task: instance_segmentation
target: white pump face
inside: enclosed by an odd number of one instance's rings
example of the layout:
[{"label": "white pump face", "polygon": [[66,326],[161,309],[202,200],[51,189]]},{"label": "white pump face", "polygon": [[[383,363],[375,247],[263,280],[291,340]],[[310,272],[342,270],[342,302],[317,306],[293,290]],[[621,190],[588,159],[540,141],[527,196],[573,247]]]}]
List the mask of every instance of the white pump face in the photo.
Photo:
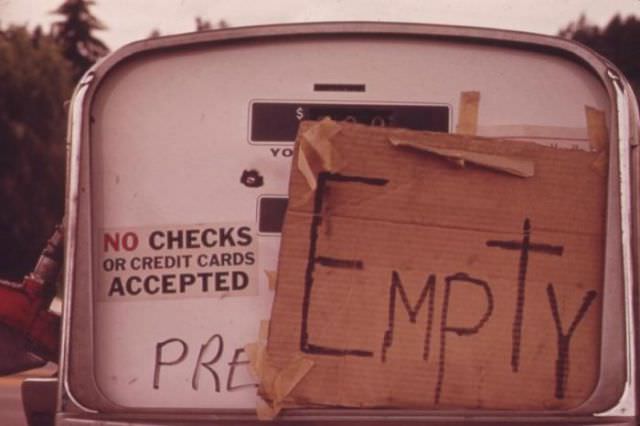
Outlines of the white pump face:
[{"label": "white pump face", "polygon": [[[589,52],[562,40],[509,33],[510,43],[502,43],[506,33],[443,27],[341,24],[258,28],[160,39],[126,47],[97,67],[78,89],[74,110],[67,239],[67,305],[65,329],[64,380],[66,394],[80,407],[106,412],[185,412],[222,413],[231,410],[254,413],[257,401],[253,377],[249,373],[244,345],[257,340],[261,321],[269,319],[274,292],[268,278],[276,271],[282,222],[287,203],[289,169],[298,122],[325,117],[374,125],[454,133],[465,119],[460,96],[476,91],[477,135],[518,139],[582,150],[590,149],[584,106],[604,111],[611,137],[619,137],[621,104],[615,105],[616,83],[606,76],[607,66]],[[631,353],[624,307],[630,304],[623,261],[620,210],[620,182],[610,178],[607,238],[606,295],[600,340],[592,343],[602,348],[598,386],[577,411],[585,415],[629,404],[627,360]],[[612,143],[611,158],[618,158],[617,147]]]}]

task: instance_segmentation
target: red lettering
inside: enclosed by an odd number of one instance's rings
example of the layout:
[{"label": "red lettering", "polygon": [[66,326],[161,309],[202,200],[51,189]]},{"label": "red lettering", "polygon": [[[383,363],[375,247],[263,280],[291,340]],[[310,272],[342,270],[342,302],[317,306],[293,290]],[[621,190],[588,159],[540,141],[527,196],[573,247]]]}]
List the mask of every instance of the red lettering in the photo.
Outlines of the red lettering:
[{"label": "red lettering", "polygon": [[134,250],[138,247],[139,241],[137,234],[133,232],[127,232],[123,234],[121,239],[119,231],[113,234],[108,233],[104,233],[103,238],[103,249],[105,253],[112,249],[115,251],[120,251],[120,246],[122,243],[122,248],[128,251]]},{"label": "red lettering", "polygon": [[120,241],[119,233],[115,233],[115,235],[110,235],[112,234],[105,233],[103,237],[104,237],[103,242],[103,248],[104,252],[108,252],[110,246],[114,251],[119,251],[119,239]]},{"label": "red lettering", "polygon": [[126,251],[130,251],[134,250],[138,247],[139,241],[137,234],[136,234],[132,232],[128,232],[123,235],[122,240],[122,246]]}]

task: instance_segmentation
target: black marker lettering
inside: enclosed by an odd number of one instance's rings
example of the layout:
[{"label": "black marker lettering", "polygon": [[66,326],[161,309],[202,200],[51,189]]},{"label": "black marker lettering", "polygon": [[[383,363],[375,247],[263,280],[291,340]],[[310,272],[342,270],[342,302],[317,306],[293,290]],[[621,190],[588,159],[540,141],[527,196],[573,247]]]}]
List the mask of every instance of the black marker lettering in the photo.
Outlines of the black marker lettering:
[{"label": "black marker lettering", "polygon": [[[220,358],[223,352],[224,344],[223,339],[220,334],[215,334],[203,345],[201,347],[193,374],[192,379],[192,387],[194,390],[198,390],[199,382],[199,376],[200,366],[205,368],[213,375],[215,391],[220,393],[220,381],[217,372],[211,368],[211,365],[217,362]],[[206,351],[215,339],[218,342],[217,351],[214,357],[209,362],[202,362],[202,359]]]},{"label": "black marker lettering", "polygon": [[[493,297],[490,288],[486,282],[479,279],[473,278],[463,273],[459,273],[445,278],[445,290],[441,317],[440,332],[440,348],[437,380],[435,394],[435,403],[438,404],[440,399],[444,380],[446,345],[446,332],[451,332],[461,336],[475,335],[491,316],[493,309]],[[487,302],[487,309],[476,325],[469,327],[453,327],[448,325],[448,314],[451,284],[455,282],[460,282],[467,283],[479,286],[485,291]]]},{"label": "black marker lettering", "polygon": [[[158,343],[156,346],[156,350],[154,372],[153,389],[159,389],[160,374],[160,370],[161,366],[170,366],[178,364],[183,361],[186,357],[188,352],[188,348],[186,343],[180,339],[176,338],[172,338]],[[162,354],[163,348],[167,345],[173,343],[179,343],[181,346],[181,352],[179,356],[173,361],[164,361],[162,358]]]},{"label": "black marker lettering", "polygon": [[554,246],[549,244],[539,243],[530,243],[530,237],[531,231],[530,220],[526,217],[523,227],[523,237],[522,241],[503,241],[491,240],[486,242],[487,247],[495,247],[510,250],[520,250],[520,256],[518,274],[518,285],[516,303],[516,307],[512,329],[512,352],[511,361],[512,371],[517,372],[519,367],[521,340],[521,336],[523,324],[525,297],[526,278],[529,252],[537,252],[545,254],[561,256],[563,252],[563,246]]},{"label": "black marker lettering", "polygon": [[[310,229],[310,245],[308,255],[307,266],[305,274],[305,283],[303,300],[302,305],[302,313],[300,343],[300,348],[302,352],[322,355],[343,356],[348,355],[366,357],[372,357],[374,352],[367,350],[349,348],[345,349],[336,348],[317,345],[309,342],[308,319],[310,308],[315,266],[318,261],[316,254],[316,249],[318,234],[318,229],[322,223],[323,200],[324,194],[327,189],[327,181],[331,181],[349,183],[356,183],[381,186],[386,184],[388,180],[384,179],[350,176],[321,172],[318,176],[317,185],[314,202],[314,213]],[[362,261],[354,260],[350,260],[347,262],[359,262],[362,267]],[[333,261],[340,263],[341,259],[333,259]]]},{"label": "black marker lettering", "polygon": [[550,283],[547,287],[547,293],[552,314],[557,334],[558,354],[555,369],[556,380],[555,397],[563,400],[569,371],[569,350],[570,340],[580,321],[582,320],[591,304],[597,295],[597,292],[593,290],[587,292],[584,297],[583,301],[566,334],[563,333],[560,316],[553,284]]},{"label": "black marker lettering", "polygon": [[409,316],[409,321],[416,324],[417,315],[423,304],[428,294],[430,294],[427,315],[427,322],[423,356],[424,360],[428,360],[432,328],[436,277],[433,274],[429,276],[414,307],[411,306],[397,271],[392,271],[392,282],[390,288],[389,303],[388,328],[385,333],[382,348],[382,362],[386,362],[386,354],[393,342],[393,335],[395,320],[396,295],[399,291],[403,305]]},{"label": "black marker lettering", "polygon": [[241,354],[245,352],[244,348],[239,348],[235,350],[231,363],[230,361],[228,364],[230,368],[228,376],[227,385],[226,387],[227,391],[233,391],[239,389],[250,387],[257,387],[257,383],[249,383],[237,385],[233,386],[232,384],[235,370],[236,366],[245,365],[251,364],[249,360],[238,361]]},{"label": "black marker lettering", "polygon": [[355,269],[362,270],[364,266],[362,260],[356,260],[338,259],[322,256],[316,257],[316,261],[319,265],[330,267],[348,269]]}]

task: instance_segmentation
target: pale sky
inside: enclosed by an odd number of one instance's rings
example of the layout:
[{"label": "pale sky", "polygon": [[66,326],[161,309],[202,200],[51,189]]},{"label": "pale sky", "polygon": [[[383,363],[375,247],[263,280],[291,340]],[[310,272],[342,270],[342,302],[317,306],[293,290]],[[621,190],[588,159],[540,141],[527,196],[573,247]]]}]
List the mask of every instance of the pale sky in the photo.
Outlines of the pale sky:
[{"label": "pale sky", "polygon": [[[640,0],[96,0],[92,11],[109,29],[96,34],[113,50],[129,42],[145,38],[156,28],[163,35],[194,31],[195,27],[195,18],[199,16],[214,24],[223,19],[233,26],[316,21],[379,21],[412,22],[460,25],[509,29],[555,35],[558,30],[584,13],[589,22],[603,26],[617,13],[640,16]],[[57,17],[50,13],[64,0],[0,0],[0,22],[4,28],[10,24],[27,24],[30,28],[40,23],[46,30]]]}]

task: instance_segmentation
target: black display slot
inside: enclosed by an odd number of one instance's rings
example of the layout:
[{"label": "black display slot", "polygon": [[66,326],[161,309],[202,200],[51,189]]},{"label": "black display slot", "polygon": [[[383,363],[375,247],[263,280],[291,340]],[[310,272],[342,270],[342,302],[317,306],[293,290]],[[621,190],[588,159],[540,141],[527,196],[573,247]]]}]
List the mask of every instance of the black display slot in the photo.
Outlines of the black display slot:
[{"label": "black display slot", "polygon": [[446,132],[449,130],[449,107],[442,105],[383,105],[361,104],[327,104],[293,103],[256,102],[252,104],[250,133],[252,142],[263,143],[286,142],[294,142],[300,121],[305,120],[318,120],[328,117],[337,121],[348,121],[377,126]]},{"label": "black display slot", "polygon": [[260,233],[280,233],[282,229],[285,215],[288,204],[288,197],[272,197],[266,196],[260,198],[258,204],[258,229]]},{"label": "black display slot", "polygon": [[365,92],[366,88],[365,84],[326,84],[318,83],[314,85],[314,91],[337,92]]}]

